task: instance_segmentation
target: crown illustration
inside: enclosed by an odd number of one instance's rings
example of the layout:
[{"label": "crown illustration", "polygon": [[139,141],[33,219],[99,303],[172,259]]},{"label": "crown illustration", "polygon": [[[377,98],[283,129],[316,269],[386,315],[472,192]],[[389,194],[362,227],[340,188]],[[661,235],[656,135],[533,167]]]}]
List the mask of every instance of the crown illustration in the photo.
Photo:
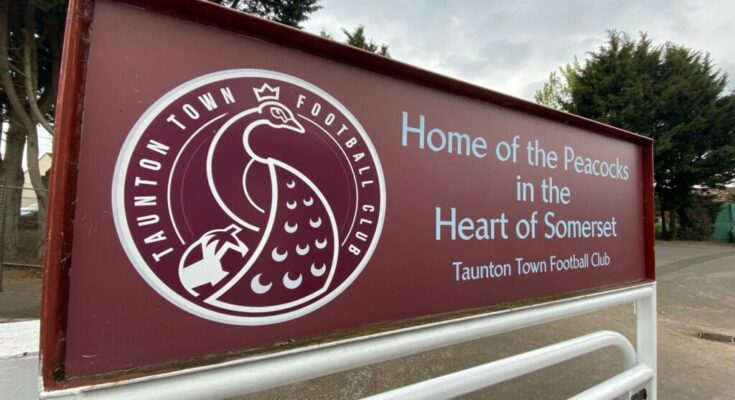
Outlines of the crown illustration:
[{"label": "crown illustration", "polygon": [[261,102],[268,100],[278,100],[279,98],[280,87],[274,87],[269,86],[266,82],[258,89],[253,89],[254,92],[258,101]]}]

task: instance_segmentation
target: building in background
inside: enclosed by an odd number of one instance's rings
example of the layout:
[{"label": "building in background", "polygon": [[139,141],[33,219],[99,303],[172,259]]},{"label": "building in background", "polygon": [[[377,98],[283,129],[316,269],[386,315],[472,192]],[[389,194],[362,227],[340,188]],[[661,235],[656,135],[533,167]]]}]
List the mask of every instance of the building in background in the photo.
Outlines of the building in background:
[{"label": "building in background", "polygon": [[[24,173],[24,178],[23,191],[21,199],[21,208],[28,207],[37,202],[36,196],[32,186],[28,171],[26,170]],[[39,157],[39,167],[41,175],[45,175],[51,167],[52,161],[52,153],[46,152]]]}]

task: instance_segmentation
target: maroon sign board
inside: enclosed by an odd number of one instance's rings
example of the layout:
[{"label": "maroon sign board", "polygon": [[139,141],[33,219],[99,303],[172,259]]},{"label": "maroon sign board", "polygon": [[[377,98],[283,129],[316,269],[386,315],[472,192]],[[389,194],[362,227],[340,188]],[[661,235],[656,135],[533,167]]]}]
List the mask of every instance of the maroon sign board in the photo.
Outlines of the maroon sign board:
[{"label": "maroon sign board", "polygon": [[300,346],[307,343],[473,313],[653,280],[652,142],[647,138],[447,78],[302,32],[201,1],[126,1],[96,0],[70,2],[59,103],[46,262],[42,340],[44,386],[49,389],[110,381]]}]

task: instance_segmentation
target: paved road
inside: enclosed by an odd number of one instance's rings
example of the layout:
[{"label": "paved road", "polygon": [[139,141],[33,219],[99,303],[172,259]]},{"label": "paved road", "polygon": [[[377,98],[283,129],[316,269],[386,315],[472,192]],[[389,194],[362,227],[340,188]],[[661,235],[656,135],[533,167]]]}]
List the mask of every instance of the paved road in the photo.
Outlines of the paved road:
[{"label": "paved road", "polygon": [[659,308],[659,382],[661,399],[735,399],[735,344],[706,341],[693,336],[701,331],[725,334],[731,336],[735,335],[735,246],[720,246],[683,243],[657,245]]},{"label": "paved road", "polygon": [[[735,400],[735,344],[702,340],[695,335],[701,331],[735,336],[735,246],[679,242],[656,244],[658,286],[659,398],[663,400]],[[447,348],[354,370],[247,396],[242,399],[344,399],[357,398],[483,363],[603,329],[611,329],[623,333],[635,344],[635,319],[631,305],[625,305],[601,312]],[[469,399],[565,399],[620,372],[622,368],[622,361],[614,349],[605,350],[463,397]]]}]

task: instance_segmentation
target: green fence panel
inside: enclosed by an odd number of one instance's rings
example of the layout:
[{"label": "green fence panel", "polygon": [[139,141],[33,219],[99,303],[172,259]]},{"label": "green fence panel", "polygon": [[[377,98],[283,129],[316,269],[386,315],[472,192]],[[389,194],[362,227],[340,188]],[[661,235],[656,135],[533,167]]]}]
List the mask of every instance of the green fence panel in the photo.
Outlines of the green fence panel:
[{"label": "green fence panel", "polygon": [[724,203],[721,208],[716,218],[714,226],[714,231],[711,237],[711,241],[726,242],[733,242],[733,234],[735,234],[735,203]]}]

